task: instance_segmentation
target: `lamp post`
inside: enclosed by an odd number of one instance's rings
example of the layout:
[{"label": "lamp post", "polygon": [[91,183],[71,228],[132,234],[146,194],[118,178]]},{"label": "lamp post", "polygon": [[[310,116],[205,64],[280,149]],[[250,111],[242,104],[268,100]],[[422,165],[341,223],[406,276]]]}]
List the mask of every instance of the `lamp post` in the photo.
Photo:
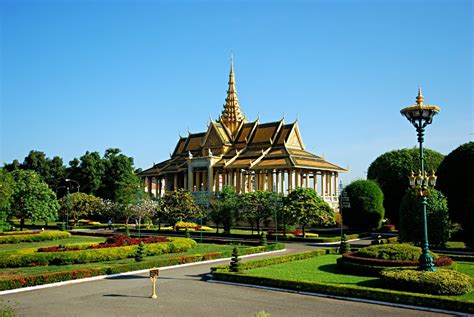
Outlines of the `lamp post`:
[{"label": "lamp post", "polygon": [[429,253],[428,233],[426,212],[427,206],[427,195],[429,195],[428,187],[433,187],[437,181],[433,171],[431,176],[428,176],[424,167],[423,144],[424,140],[424,134],[426,126],[432,123],[432,119],[440,110],[439,106],[431,105],[426,105],[423,103],[424,99],[420,87],[416,101],[417,104],[404,108],[399,112],[403,115],[413,124],[417,132],[419,147],[420,169],[418,174],[414,175],[413,171],[409,178],[410,186],[417,189],[417,195],[421,197],[423,234],[422,241],[422,253],[419,259],[419,269],[423,271],[435,271],[435,270],[432,258]]}]

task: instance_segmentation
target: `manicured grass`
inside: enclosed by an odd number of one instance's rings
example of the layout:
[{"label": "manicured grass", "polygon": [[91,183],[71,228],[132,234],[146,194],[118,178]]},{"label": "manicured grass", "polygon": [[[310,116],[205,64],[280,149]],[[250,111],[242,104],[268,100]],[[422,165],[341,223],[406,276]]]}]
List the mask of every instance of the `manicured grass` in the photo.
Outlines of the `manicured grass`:
[{"label": "manicured grass", "polygon": [[[319,256],[306,259],[252,269],[243,272],[244,274],[259,277],[297,281],[311,282],[357,286],[359,288],[383,288],[378,278],[349,275],[341,272],[337,267],[335,260],[341,256],[332,254],[331,255]],[[470,262],[457,262],[457,270],[474,278],[474,263]],[[454,296],[437,296],[445,298],[453,298],[463,300],[474,301],[474,291],[467,294]]]},{"label": "manicured grass", "polygon": [[0,244],[0,257],[3,251],[8,251],[38,248],[43,247],[55,246],[60,244],[64,245],[65,244],[93,243],[105,242],[105,238],[101,237],[74,236],[70,237],[65,239],[56,240],[52,240],[37,242],[25,242],[13,244]]},{"label": "manicured grass", "polygon": [[[39,275],[40,274],[55,272],[65,272],[83,269],[99,268],[116,264],[126,264],[135,262],[134,258],[128,258],[115,261],[99,262],[72,265],[58,266],[41,266],[33,267],[11,268],[5,268],[0,271],[0,280],[4,279],[8,279],[14,276]],[[197,254],[203,254],[211,252],[217,252],[230,251],[235,247],[231,245],[201,244],[198,244],[196,247],[185,252],[165,254],[156,256],[144,257],[144,260],[148,260],[164,258],[171,258],[179,256],[183,256]],[[239,250],[243,250],[250,247],[247,246],[239,246]]]}]

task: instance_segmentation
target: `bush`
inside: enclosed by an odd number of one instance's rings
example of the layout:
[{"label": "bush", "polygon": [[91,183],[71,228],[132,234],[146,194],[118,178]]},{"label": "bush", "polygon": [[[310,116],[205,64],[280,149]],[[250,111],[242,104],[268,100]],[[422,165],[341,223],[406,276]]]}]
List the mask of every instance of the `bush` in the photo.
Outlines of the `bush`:
[{"label": "bush", "polygon": [[[467,216],[472,213],[472,204],[470,210],[466,204],[467,200],[473,195],[472,186],[470,182],[474,177],[474,142],[469,142],[460,146],[447,155],[440,164],[437,173],[438,177],[437,186],[443,194],[447,196],[450,216],[453,221],[465,225]],[[470,228],[474,228],[474,225],[471,221]],[[459,176],[459,171],[462,171],[462,177]]]},{"label": "bush", "polygon": [[[444,248],[450,237],[452,225],[449,219],[448,208],[448,204],[446,199],[441,192],[432,189],[427,199],[427,214],[428,240],[430,245],[438,247]],[[400,208],[400,224],[399,228],[400,236],[400,240],[404,242],[412,242],[420,246],[422,241],[423,233],[421,203],[421,198],[417,195],[415,190],[408,190],[402,200]]]},{"label": "bush", "polygon": [[191,229],[196,229],[200,226],[198,224],[191,222],[178,221],[175,225],[175,226],[177,230],[182,229],[190,228]]},{"label": "bush", "polygon": [[456,295],[468,293],[472,290],[472,279],[468,276],[462,273],[451,270],[439,269],[435,272],[420,271],[413,269],[389,269],[381,272],[382,282],[389,288],[399,290],[437,295]]},{"label": "bush", "polygon": [[[413,246],[406,244],[387,244],[385,245],[375,245],[363,248],[362,248],[357,252],[357,256],[360,257],[380,259],[388,260],[407,261],[417,261],[422,253],[421,248]],[[434,260],[439,257],[435,254],[431,252],[430,253]]]},{"label": "bush", "polygon": [[55,240],[68,238],[72,235],[68,232],[48,231],[41,232],[27,232],[24,234],[21,233],[15,234],[0,235],[0,244],[10,243],[31,242],[37,242],[51,240]]},{"label": "bush", "polygon": [[[138,246],[136,245],[107,248],[91,249],[74,251],[54,252],[38,252],[30,254],[16,255],[0,258],[0,267],[16,267],[33,266],[56,265],[64,265],[95,262],[110,261],[135,257]],[[158,243],[152,243],[147,245],[145,255],[159,255],[165,253],[173,253],[186,251],[195,246],[196,242],[194,240],[182,238],[172,238],[172,242]]]},{"label": "bush", "polygon": [[[389,218],[393,224],[399,225],[399,211],[401,201],[408,187],[408,177],[411,171],[415,171],[419,170],[419,150],[416,148],[408,149],[396,150],[384,153],[371,163],[368,169],[367,178],[376,181],[382,190],[384,195],[384,199],[385,217]],[[425,148],[424,152],[425,160],[425,168],[427,171],[436,170],[444,157],[441,153]]]},{"label": "bush", "polygon": [[380,188],[377,183],[371,180],[356,180],[347,186],[345,189],[350,202],[350,207],[342,209],[343,223],[352,228],[362,230],[371,230],[380,228],[381,222],[384,217],[384,211],[383,202],[384,196]]}]

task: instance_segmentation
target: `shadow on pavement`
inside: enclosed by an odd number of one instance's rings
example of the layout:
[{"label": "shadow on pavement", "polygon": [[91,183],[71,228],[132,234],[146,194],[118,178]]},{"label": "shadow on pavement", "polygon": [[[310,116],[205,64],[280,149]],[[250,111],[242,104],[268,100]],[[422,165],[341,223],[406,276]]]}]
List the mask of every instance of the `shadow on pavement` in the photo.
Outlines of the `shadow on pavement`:
[{"label": "shadow on pavement", "polygon": [[146,276],[130,275],[129,275],[125,275],[121,276],[111,277],[106,277],[106,279],[119,280],[139,279],[146,279],[150,277]]},{"label": "shadow on pavement", "polygon": [[132,295],[116,294],[105,294],[102,296],[107,297],[118,297],[122,298],[123,297],[140,298],[149,298],[149,296],[140,296]]}]

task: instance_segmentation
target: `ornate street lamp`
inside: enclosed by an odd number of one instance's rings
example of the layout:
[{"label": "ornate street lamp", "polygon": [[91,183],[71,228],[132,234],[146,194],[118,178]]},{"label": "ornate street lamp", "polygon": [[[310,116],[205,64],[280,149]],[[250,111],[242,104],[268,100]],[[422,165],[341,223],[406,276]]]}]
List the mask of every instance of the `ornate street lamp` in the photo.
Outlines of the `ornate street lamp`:
[{"label": "ornate street lamp", "polygon": [[416,129],[419,143],[420,170],[416,176],[413,171],[409,177],[410,186],[417,189],[417,195],[421,197],[423,230],[422,249],[422,253],[419,259],[419,269],[423,271],[435,271],[435,270],[432,258],[429,253],[428,233],[426,212],[427,206],[427,195],[429,195],[428,187],[433,187],[437,181],[433,171],[429,177],[425,171],[424,166],[423,146],[425,127],[432,123],[432,119],[440,110],[439,106],[431,105],[427,105],[423,104],[424,98],[422,95],[421,88],[419,88],[416,100],[416,104],[403,109],[400,111],[413,125]]}]

